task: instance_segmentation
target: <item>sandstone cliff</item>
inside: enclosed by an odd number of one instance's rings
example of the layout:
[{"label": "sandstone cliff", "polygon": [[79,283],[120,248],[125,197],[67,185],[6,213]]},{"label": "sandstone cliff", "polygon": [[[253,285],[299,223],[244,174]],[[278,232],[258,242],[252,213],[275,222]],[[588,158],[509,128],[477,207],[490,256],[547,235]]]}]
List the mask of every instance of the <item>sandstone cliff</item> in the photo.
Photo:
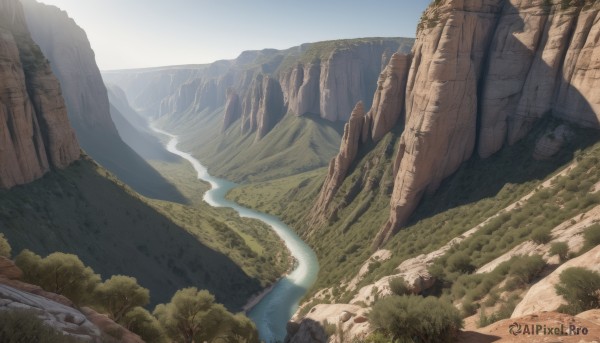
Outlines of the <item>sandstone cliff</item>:
[{"label": "sandstone cliff", "polygon": [[385,56],[390,55],[400,49],[407,53],[407,46],[401,46],[392,41],[380,39],[369,40],[344,43],[339,41],[317,43],[306,48],[305,55],[317,55],[314,59],[299,63],[292,68],[283,71],[279,76],[284,92],[287,106],[291,112],[297,115],[303,115],[308,113],[319,114],[322,118],[332,121],[347,121],[356,102],[363,100],[369,107],[371,96],[375,90],[377,77],[382,69],[382,61],[386,60]]},{"label": "sandstone cliff", "polygon": [[[382,61],[386,61],[391,54],[399,50],[407,52],[412,45],[413,39],[377,38],[331,41],[306,44],[285,50],[266,49],[258,51],[245,51],[236,60],[216,62],[212,64],[193,67],[175,67],[141,70],[108,72],[104,74],[105,80],[118,85],[126,91],[137,108],[150,116],[169,116],[175,120],[185,113],[198,113],[207,109],[212,110],[229,105],[228,92],[232,91],[239,95],[242,114],[231,117],[233,108],[225,109],[223,131],[239,118],[243,119],[243,132],[254,132],[259,117],[265,124],[258,136],[263,137],[288,111],[296,115],[317,114],[328,121],[346,121],[356,102],[362,101],[369,105],[376,86],[376,80],[382,68]],[[276,87],[272,96],[279,97],[278,93],[282,94],[282,104],[277,113],[272,112],[265,116],[257,116],[262,94],[259,85],[265,76],[269,76],[270,87]]]},{"label": "sandstone cliff", "polygon": [[0,147],[0,188],[7,188],[32,181],[40,177],[52,167],[62,168],[79,158],[80,150],[74,133],[68,121],[66,109],[61,93],[60,85],[51,71],[49,63],[29,35],[21,5],[17,0],[7,0],[0,3]]},{"label": "sandstone cliff", "polygon": [[34,39],[49,60],[54,72],[60,81],[64,93],[66,106],[71,123],[85,152],[141,194],[151,197],[175,201],[185,201],[174,187],[163,179],[155,170],[122,140],[111,118],[108,95],[89,42],[85,33],[65,12],[53,6],[44,5],[33,0],[22,0],[27,23]]},{"label": "sandstone cliff", "polygon": [[234,90],[230,89],[227,93],[227,101],[225,107],[225,112],[223,120],[222,132],[226,131],[230,127],[232,123],[239,119],[241,116],[241,107],[240,100],[238,94]]},{"label": "sandstone cliff", "polygon": [[255,79],[242,103],[242,112],[241,116],[242,120],[242,133],[252,132],[256,131],[257,139],[264,137],[275,125],[280,120],[283,115],[284,110],[283,103],[283,96],[279,82],[271,77],[260,74]]},{"label": "sandstone cliff", "polygon": [[[475,155],[485,158],[525,137],[536,125],[537,120],[545,116],[553,116],[583,127],[600,128],[600,96],[594,90],[598,88],[598,40],[600,3],[532,0],[499,0],[471,1],[446,0],[433,2],[422,16],[411,57],[393,58],[380,79],[372,107],[365,119],[362,141],[378,140],[395,127],[402,131],[394,163],[394,181],[389,219],[374,239],[374,247],[380,246],[404,225],[424,195],[435,192],[443,180],[457,170],[461,164]],[[563,127],[538,143],[535,159],[546,159],[555,154],[571,137],[568,128]],[[327,212],[330,204],[321,200],[332,198],[332,188],[327,181],[311,214],[313,218]],[[340,172],[331,167],[328,180]],[[411,71],[404,75],[409,64]]]}]

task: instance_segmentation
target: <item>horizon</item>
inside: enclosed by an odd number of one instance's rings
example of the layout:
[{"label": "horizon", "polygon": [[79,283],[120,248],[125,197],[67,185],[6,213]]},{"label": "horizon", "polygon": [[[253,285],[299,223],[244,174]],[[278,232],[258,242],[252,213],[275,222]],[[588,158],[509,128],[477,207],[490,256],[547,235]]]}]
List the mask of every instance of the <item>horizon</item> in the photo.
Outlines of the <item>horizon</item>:
[{"label": "horizon", "polygon": [[401,37],[414,38],[418,21],[429,0],[419,0],[407,4],[386,0],[377,0],[377,6],[356,1],[329,0],[326,4],[311,0],[297,4],[290,1],[277,2],[265,0],[249,3],[240,0],[212,1],[176,0],[169,2],[156,2],[150,3],[140,0],[117,1],[113,0],[37,0],[64,10],[86,32],[100,69],[105,71],[209,64],[216,61],[236,59],[243,51],[270,49],[283,50],[306,43],[343,39],[374,37]]}]

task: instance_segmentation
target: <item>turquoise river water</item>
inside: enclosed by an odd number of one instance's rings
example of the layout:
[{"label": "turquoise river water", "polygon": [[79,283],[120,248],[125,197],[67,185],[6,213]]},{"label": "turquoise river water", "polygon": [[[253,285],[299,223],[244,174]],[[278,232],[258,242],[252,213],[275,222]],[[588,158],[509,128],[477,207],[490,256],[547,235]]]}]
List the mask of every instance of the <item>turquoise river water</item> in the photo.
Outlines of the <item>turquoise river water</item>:
[{"label": "turquoise river water", "polygon": [[204,194],[204,200],[213,207],[226,207],[231,208],[238,212],[240,216],[259,220],[269,225],[283,241],[297,262],[293,271],[282,277],[262,299],[246,314],[256,323],[261,339],[268,343],[283,340],[286,334],[286,324],[297,309],[301,298],[315,282],[319,268],[316,256],[312,249],[290,228],[275,216],[256,211],[242,206],[225,198],[228,191],[237,186],[237,184],[211,176],[208,172],[206,167],[190,154],[177,149],[178,137],[158,129],[152,129],[171,138],[166,145],[168,151],[189,161],[197,173],[198,179],[210,183],[211,189]]}]

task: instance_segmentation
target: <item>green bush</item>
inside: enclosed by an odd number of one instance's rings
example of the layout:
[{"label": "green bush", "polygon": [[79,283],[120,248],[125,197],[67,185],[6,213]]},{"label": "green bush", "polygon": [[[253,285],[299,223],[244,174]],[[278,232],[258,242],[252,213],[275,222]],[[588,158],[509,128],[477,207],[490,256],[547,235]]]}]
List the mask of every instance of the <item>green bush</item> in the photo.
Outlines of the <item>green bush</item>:
[{"label": "green bush", "polygon": [[521,286],[528,284],[537,276],[538,276],[546,265],[545,261],[538,255],[531,256],[524,256],[514,257],[510,266],[509,274],[515,278]]},{"label": "green bush", "polygon": [[121,323],[127,329],[137,334],[147,343],[162,343],[166,342],[166,337],[164,331],[155,317],[142,307],[136,307],[126,313]]},{"label": "green bush", "polygon": [[410,288],[406,282],[402,277],[397,277],[389,280],[389,285],[390,289],[394,294],[399,296],[406,295],[410,294],[411,292]]},{"label": "green bush", "polygon": [[37,317],[33,312],[22,310],[6,310],[0,312],[0,342],[5,343],[27,343],[31,342],[42,343],[75,343],[82,342],[72,337],[65,335],[44,324],[42,320]]},{"label": "green bush", "polygon": [[473,302],[471,298],[466,298],[462,303],[462,312],[463,317],[467,317],[472,315],[476,313],[478,306],[477,304]]},{"label": "green bush", "polygon": [[582,249],[581,253],[586,252],[599,245],[600,245],[600,224],[596,224],[591,226],[585,230],[583,235],[584,237],[584,245]]},{"label": "green bush", "polygon": [[169,337],[175,342],[198,342],[211,341],[218,336],[250,343],[258,343],[258,336],[255,326],[243,315],[233,315],[227,311],[223,305],[215,303],[215,297],[207,291],[192,287],[177,291],[172,298],[170,303],[158,305],[154,310],[154,314]]},{"label": "green bush", "polygon": [[531,240],[532,240],[536,243],[541,244],[545,244],[549,242],[552,239],[551,234],[549,229],[545,228],[538,228],[534,230],[533,230],[530,236]]},{"label": "green bush", "polygon": [[455,340],[462,327],[462,321],[460,313],[452,304],[433,297],[424,298],[419,296],[391,296],[377,302],[369,314],[369,318],[372,325],[386,334],[391,341],[411,341],[423,343],[430,342],[451,342]]},{"label": "green bush", "polygon": [[471,260],[467,253],[463,251],[460,251],[450,256],[447,261],[447,265],[450,271],[452,272],[471,273],[474,269],[473,265],[471,264]]},{"label": "green bush", "polygon": [[574,315],[584,311],[600,308],[600,273],[579,267],[573,267],[565,270],[560,274],[559,278],[560,282],[555,287],[557,294],[562,295],[568,304],[561,306],[558,311]]},{"label": "green bush", "polygon": [[57,252],[51,254],[44,258],[26,249],[21,252],[15,259],[16,265],[23,270],[25,281],[38,285],[47,291],[66,296],[77,305],[88,303],[96,287],[100,282],[100,276],[93,271],[90,267],[86,267],[76,255]]},{"label": "green bush", "polygon": [[95,300],[98,304],[98,307],[108,314],[110,318],[116,322],[120,323],[127,313],[136,307],[144,306],[148,304],[150,299],[149,290],[140,286],[135,278],[121,275],[116,275],[97,286]]},{"label": "green bush", "polygon": [[4,235],[5,234],[0,233],[0,256],[10,258],[11,254],[11,247]]},{"label": "green bush", "polygon": [[569,255],[569,247],[567,243],[565,242],[556,242],[551,245],[549,253],[551,257],[552,256],[558,255],[561,262],[563,262],[567,260]]},{"label": "green bush", "polygon": [[502,303],[498,311],[493,313],[489,315],[486,314],[486,310],[482,308],[480,313],[479,324],[478,322],[479,327],[485,327],[498,321],[503,319],[510,318],[511,315],[519,301],[519,296],[511,296],[509,299]]}]

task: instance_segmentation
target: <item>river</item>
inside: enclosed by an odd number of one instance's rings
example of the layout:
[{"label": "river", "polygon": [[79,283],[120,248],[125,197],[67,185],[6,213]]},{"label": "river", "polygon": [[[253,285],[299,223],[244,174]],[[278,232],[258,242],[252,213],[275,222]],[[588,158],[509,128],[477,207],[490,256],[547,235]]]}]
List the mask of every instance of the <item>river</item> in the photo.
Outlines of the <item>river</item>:
[{"label": "river", "polygon": [[297,262],[295,269],[290,273],[281,278],[273,287],[248,313],[248,317],[255,322],[261,339],[268,343],[279,341],[283,341],[286,334],[286,324],[297,309],[301,298],[315,282],[319,268],[316,255],[312,250],[294,231],[281,221],[277,217],[244,207],[225,198],[228,191],[237,186],[237,184],[211,176],[208,172],[206,167],[190,154],[177,149],[178,141],[177,137],[165,131],[152,127],[154,131],[171,137],[166,146],[168,151],[189,161],[197,173],[197,178],[210,183],[211,189],[205,193],[203,199],[210,205],[214,207],[226,207],[231,208],[238,212],[240,216],[259,220],[269,225],[284,242]]}]

